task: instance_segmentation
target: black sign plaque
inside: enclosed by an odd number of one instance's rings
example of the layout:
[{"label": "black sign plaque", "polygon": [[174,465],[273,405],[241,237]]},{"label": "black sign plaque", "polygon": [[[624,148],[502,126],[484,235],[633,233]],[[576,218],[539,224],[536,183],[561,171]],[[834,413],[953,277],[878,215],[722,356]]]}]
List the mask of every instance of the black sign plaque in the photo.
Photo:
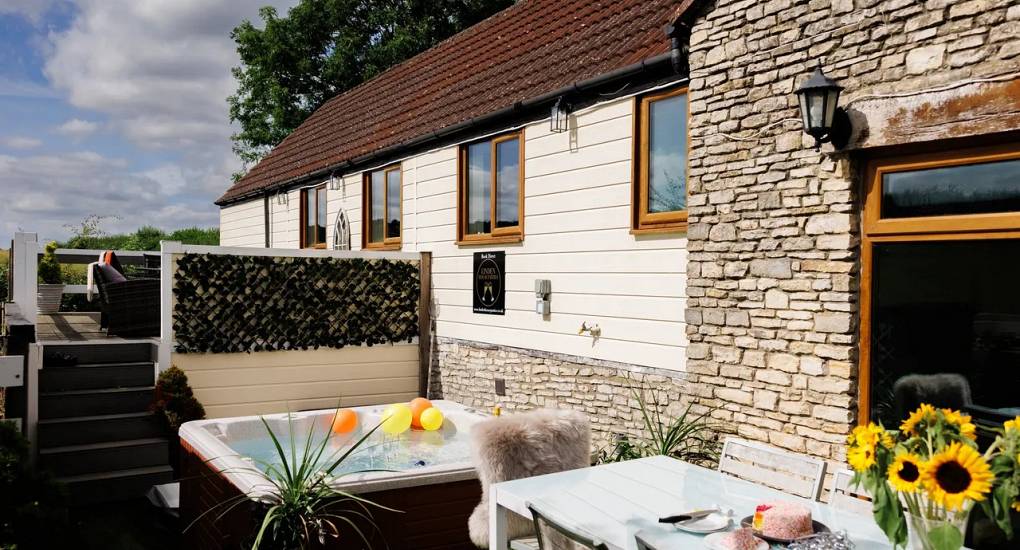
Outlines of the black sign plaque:
[{"label": "black sign plaque", "polygon": [[494,252],[475,252],[473,259],[473,312],[482,314],[505,315],[505,260],[503,250]]}]

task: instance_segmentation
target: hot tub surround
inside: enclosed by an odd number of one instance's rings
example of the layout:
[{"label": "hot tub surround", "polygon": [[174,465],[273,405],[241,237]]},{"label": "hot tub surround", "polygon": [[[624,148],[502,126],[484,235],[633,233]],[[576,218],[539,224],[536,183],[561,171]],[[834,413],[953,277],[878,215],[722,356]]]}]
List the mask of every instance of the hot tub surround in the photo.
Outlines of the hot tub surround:
[{"label": "hot tub surround", "polygon": [[[373,509],[373,520],[379,530],[366,523],[359,527],[377,543],[385,542],[390,548],[468,548],[467,519],[482,494],[465,444],[469,428],[483,416],[455,403],[435,400],[434,405],[444,412],[446,422],[440,432],[405,434],[393,444],[407,446],[408,439],[418,439],[416,445],[441,444],[444,435],[448,442],[456,442],[453,455],[445,457],[436,464],[417,467],[412,470],[341,475],[330,485],[339,490],[364,495],[375,503],[403,512],[396,513]],[[187,541],[195,548],[228,548],[249,542],[264,511],[260,498],[273,489],[251,462],[238,454],[232,446],[244,447],[261,434],[268,439],[259,416],[190,422],[181,428],[182,450],[181,515],[185,525],[198,520],[186,534]],[[313,425],[329,426],[334,410],[285,414],[266,416],[266,421],[278,437],[283,437],[291,425],[300,443]],[[201,514],[225,501],[246,494],[248,503],[233,508],[218,521],[213,520],[219,513]],[[383,407],[358,407],[363,430],[369,430],[378,423]],[[349,534],[327,544],[329,548],[361,548],[362,540],[355,535]],[[436,441],[421,440],[420,436],[439,436]],[[386,451],[386,456],[399,456],[400,452]]]}]

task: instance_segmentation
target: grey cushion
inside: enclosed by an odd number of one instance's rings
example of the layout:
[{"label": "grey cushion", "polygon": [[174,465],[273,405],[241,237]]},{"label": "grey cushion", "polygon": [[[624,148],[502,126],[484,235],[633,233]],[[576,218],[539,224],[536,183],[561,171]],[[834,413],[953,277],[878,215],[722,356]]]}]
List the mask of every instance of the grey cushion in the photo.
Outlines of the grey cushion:
[{"label": "grey cushion", "polygon": [[106,283],[116,283],[125,282],[127,279],[118,271],[113,266],[103,263],[99,263],[98,268]]}]

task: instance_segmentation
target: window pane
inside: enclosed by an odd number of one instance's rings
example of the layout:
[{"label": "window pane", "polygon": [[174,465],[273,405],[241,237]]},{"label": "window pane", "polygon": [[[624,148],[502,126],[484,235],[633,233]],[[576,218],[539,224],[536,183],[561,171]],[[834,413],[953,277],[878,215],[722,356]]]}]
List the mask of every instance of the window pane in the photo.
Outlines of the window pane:
[{"label": "window pane", "polygon": [[386,172],[387,181],[386,210],[386,238],[399,238],[401,234],[400,232],[401,216],[401,173],[399,169]]},{"label": "window pane", "polygon": [[496,145],[497,165],[497,177],[496,188],[498,193],[496,203],[496,228],[513,227],[519,225],[519,182],[520,178],[519,155],[519,139],[515,139],[500,142]]},{"label": "window pane", "polygon": [[998,162],[884,174],[882,184],[881,218],[890,218],[1006,212],[1020,211],[1020,159]]},{"label": "window pane", "polygon": [[686,209],[687,103],[687,95],[680,95],[652,102],[649,107],[648,182],[648,200],[647,211],[651,213],[679,211]]},{"label": "window pane", "polygon": [[467,221],[466,234],[482,234],[491,232],[491,141],[470,145],[467,150],[467,162],[468,166],[467,183]]},{"label": "window pane", "polygon": [[935,406],[963,409],[977,421],[1001,426],[1002,421],[1020,414],[1020,363],[1020,292],[1016,292],[1016,281],[1020,279],[1020,240],[987,240],[874,244],[872,335],[871,339],[871,409],[873,419],[884,421],[886,426],[896,426],[923,401]]},{"label": "window pane", "polygon": [[382,242],[384,239],[384,221],[385,177],[383,171],[376,171],[371,174],[370,193],[370,227],[369,242]]},{"label": "window pane", "polygon": [[304,246],[309,247],[314,246],[316,233],[315,220],[316,215],[315,194],[306,189],[301,192],[304,203],[303,213],[304,217],[303,223],[304,229]]},{"label": "window pane", "polygon": [[317,203],[317,218],[316,222],[317,226],[316,233],[316,244],[325,244],[326,238],[327,201],[325,188],[316,189]]}]

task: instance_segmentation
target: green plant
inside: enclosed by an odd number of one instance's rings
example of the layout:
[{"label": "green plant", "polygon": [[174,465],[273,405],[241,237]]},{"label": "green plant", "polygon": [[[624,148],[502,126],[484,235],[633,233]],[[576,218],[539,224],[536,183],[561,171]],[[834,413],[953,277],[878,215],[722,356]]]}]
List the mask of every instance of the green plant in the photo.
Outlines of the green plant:
[{"label": "green plant", "polygon": [[[371,545],[366,534],[358,524],[358,520],[366,522],[377,531],[369,506],[392,512],[398,511],[333,487],[334,472],[380,428],[381,422],[366,433],[351,446],[325,455],[330,437],[329,430],[319,443],[315,443],[315,425],[311,425],[300,456],[293,435],[289,437],[289,454],[264,417],[260,418],[273,443],[280,464],[255,461],[261,468],[245,468],[245,472],[253,473],[263,478],[274,489],[267,495],[258,498],[265,507],[265,513],[255,534],[252,549],[266,548],[285,550],[303,549],[325,544],[327,539],[340,538],[340,524],[350,527],[370,549]],[[214,520],[219,521],[235,507],[247,501],[253,495],[249,493],[229,499],[202,514],[187,527],[185,532],[208,514],[219,512]],[[293,422],[288,416],[289,434],[294,434]],[[357,474],[375,470],[359,470],[348,474]]]},{"label": "green plant", "polygon": [[199,420],[205,418],[205,412],[204,408],[194,395],[193,391],[189,384],[186,373],[176,366],[172,366],[159,374],[154,391],[153,401],[150,406],[150,410],[160,418],[168,431],[175,435],[182,424],[194,420]]},{"label": "green plant", "polygon": [[28,442],[11,422],[0,422],[0,548],[8,549],[53,548],[67,547],[64,541],[57,540],[67,531],[66,522],[65,497],[62,486],[58,484],[45,472],[33,472],[30,467]]},{"label": "green plant", "polygon": [[[623,437],[618,438],[609,449],[599,449],[593,456],[595,463],[615,462],[651,456],[662,455],[671,457],[695,464],[712,467],[718,462],[720,450],[719,440],[715,428],[708,420],[709,411],[699,414],[692,414],[692,403],[680,415],[672,418],[664,418],[663,411],[666,407],[660,401],[658,391],[632,388],[632,393],[638,404],[644,427],[644,436],[635,442]],[[645,400],[645,394],[651,395],[651,401]]]},{"label": "green plant", "polygon": [[51,242],[46,245],[43,257],[39,260],[38,267],[38,277],[40,283],[47,284],[59,284],[62,282],[61,275],[61,266],[55,254],[58,244],[55,242]]}]

